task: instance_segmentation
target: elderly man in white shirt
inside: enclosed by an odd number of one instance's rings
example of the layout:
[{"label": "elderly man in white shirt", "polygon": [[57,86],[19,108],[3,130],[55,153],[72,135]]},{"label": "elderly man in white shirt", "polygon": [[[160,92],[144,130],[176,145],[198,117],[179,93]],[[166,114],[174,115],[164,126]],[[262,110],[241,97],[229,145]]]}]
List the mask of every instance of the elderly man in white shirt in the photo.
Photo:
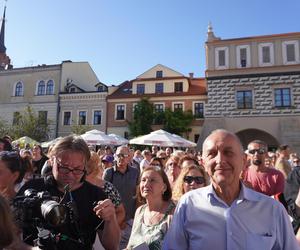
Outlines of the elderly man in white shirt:
[{"label": "elderly man in white shirt", "polygon": [[202,162],[211,179],[211,185],[203,188],[188,192],[182,198],[177,206],[171,226],[166,236],[163,249],[173,250],[174,249],[212,249],[216,250],[223,249],[228,249],[232,250],[239,249],[300,249],[295,237],[290,221],[284,207],[277,201],[269,197],[254,191],[244,186],[240,180],[240,174],[246,163],[246,157],[244,153],[240,142],[236,135],[226,130],[215,130],[206,139],[203,144],[203,149]]}]

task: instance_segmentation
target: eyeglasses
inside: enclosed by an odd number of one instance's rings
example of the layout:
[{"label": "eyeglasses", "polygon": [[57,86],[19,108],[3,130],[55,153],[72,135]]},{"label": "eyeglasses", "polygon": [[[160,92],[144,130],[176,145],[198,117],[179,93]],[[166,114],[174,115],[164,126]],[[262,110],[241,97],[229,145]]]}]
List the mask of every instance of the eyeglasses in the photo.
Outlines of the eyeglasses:
[{"label": "eyeglasses", "polygon": [[261,155],[266,153],[265,149],[261,148],[260,149],[256,149],[248,150],[248,154],[249,153],[253,155],[256,153],[260,154]]},{"label": "eyeglasses", "polygon": [[130,155],[126,154],[121,153],[117,154],[116,153],[116,158],[126,158]]},{"label": "eyeglasses", "polygon": [[194,181],[197,184],[204,184],[205,182],[205,181],[204,177],[200,176],[185,176],[183,180],[184,180],[185,183],[190,184]]},{"label": "eyeglasses", "polygon": [[85,170],[79,169],[70,169],[69,167],[63,166],[56,158],[56,162],[58,166],[58,171],[63,174],[69,174],[71,172],[75,175],[80,176],[78,175],[83,175],[85,172]]}]

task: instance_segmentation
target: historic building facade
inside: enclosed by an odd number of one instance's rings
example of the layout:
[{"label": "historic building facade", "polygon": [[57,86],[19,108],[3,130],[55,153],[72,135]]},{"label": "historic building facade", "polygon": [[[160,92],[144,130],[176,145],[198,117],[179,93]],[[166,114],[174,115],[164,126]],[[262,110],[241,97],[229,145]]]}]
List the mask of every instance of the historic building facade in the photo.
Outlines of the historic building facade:
[{"label": "historic building facade", "polygon": [[272,147],[278,146],[278,144],[287,143],[295,150],[300,152],[300,56],[299,51],[300,33],[292,33],[230,39],[221,39],[215,36],[209,25],[206,47],[206,70],[205,75],[207,83],[208,99],[205,109],[205,120],[202,134],[198,142],[200,148],[204,138],[215,128],[225,128],[237,134],[245,147],[252,139],[263,139]]},{"label": "historic building facade", "polygon": [[[205,82],[203,78],[194,78],[192,74],[188,77],[165,66],[158,64],[137,77],[131,81],[127,81],[118,86],[114,92],[107,97],[107,132],[117,134],[125,137],[129,137],[128,121],[131,121],[133,116],[134,105],[141,100],[141,98],[147,97],[151,103],[153,103],[155,111],[159,112],[169,108],[172,110],[180,109],[184,111],[191,110],[195,117],[195,119],[191,127],[191,132],[186,137],[193,141],[197,141],[202,129],[204,109],[204,105],[207,100]],[[154,130],[162,127],[162,125],[153,125]]]}]

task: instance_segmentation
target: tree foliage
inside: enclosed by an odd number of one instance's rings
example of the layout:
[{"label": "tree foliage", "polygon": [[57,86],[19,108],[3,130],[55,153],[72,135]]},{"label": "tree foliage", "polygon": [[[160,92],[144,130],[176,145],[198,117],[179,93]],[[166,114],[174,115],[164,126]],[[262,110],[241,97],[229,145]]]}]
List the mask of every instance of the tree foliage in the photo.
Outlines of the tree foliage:
[{"label": "tree foliage", "polygon": [[179,111],[172,111],[168,108],[162,113],[164,113],[163,118],[163,129],[171,133],[176,133],[174,134],[182,135],[191,131],[190,125],[194,119],[194,117],[191,110],[185,111],[177,110]]},{"label": "tree foliage", "polygon": [[182,135],[191,131],[190,125],[194,119],[194,117],[191,110],[185,111],[177,110],[179,111],[173,111],[168,108],[164,111],[156,112],[154,110],[153,104],[150,103],[148,99],[144,98],[137,103],[135,107],[133,115],[133,120],[130,122],[128,122],[129,126],[129,129],[131,136],[137,136],[147,134],[151,132],[153,128],[151,128],[153,124],[158,125],[162,125],[163,129],[171,133],[176,133],[174,134]]},{"label": "tree foliage", "polygon": [[27,136],[39,142],[48,140],[49,138],[48,134],[50,130],[49,126],[50,124],[50,120],[39,117],[33,109],[32,107],[28,106],[27,106],[24,111],[24,112],[19,113],[15,118],[14,116],[15,121],[10,130],[12,137],[15,139],[25,136]]},{"label": "tree foliage", "polygon": [[153,122],[154,116],[154,111],[153,104],[151,104],[147,98],[142,98],[136,105],[134,108],[133,117],[132,121],[128,121],[130,135],[134,137],[150,133],[152,130],[151,126]]},{"label": "tree foliage", "polygon": [[1,118],[0,119],[0,138],[4,137],[6,135],[10,135],[11,133],[11,128],[6,121]]}]

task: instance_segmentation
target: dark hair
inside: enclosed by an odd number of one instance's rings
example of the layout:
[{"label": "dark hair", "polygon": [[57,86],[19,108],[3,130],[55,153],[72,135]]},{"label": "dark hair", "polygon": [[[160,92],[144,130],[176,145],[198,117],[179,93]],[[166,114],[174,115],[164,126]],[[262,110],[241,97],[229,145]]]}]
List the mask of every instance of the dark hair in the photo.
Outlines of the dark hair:
[{"label": "dark hair", "polygon": [[13,149],[11,144],[7,139],[1,138],[0,139],[0,143],[3,143],[4,145],[4,149],[3,147],[4,151],[12,151],[12,149]]},{"label": "dark hair", "polygon": [[164,166],[161,158],[157,157],[153,157],[150,161],[150,165],[153,163],[151,162],[158,161],[159,163],[161,168],[164,169],[165,166]]},{"label": "dark hair", "polygon": [[278,149],[280,152],[288,149],[289,147],[289,145],[285,144],[281,145],[278,147]]},{"label": "dark hair", "polygon": [[[167,176],[165,172],[162,168],[151,166],[147,166],[149,167],[145,167],[141,174],[139,179],[139,183],[138,187],[140,187],[140,184],[143,173],[144,173],[148,171],[154,171],[158,173],[162,178],[165,185],[166,185],[166,189],[164,193],[162,195],[162,199],[165,201],[170,201],[172,197],[172,190]],[[138,203],[143,204],[147,203],[146,202],[146,199],[140,195],[142,194],[138,188],[137,196],[138,200]]]},{"label": "dark hair", "polygon": [[8,169],[13,173],[18,172],[19,174],[18,178],[15,183],[20,183],[22,180],[25,174],[24,160],[19,156],[18,152],[12,151],[3,151],[1,152],[0,153],[0,161],[3,161]]},{"label": "dark hair", "polygon": [[13,217],[9,206],[7,202],[4,197],[0,195],[0,230],[1,234],[0,241],[0,249],[4,248],[8,246],[13,242],[14,234],[14,230]]},{"label": "dark hair", "polygon": [[45,153],[44,153],[42,148],[41,145],[37,144],[35,144],[34,143],[33,148],[36,147],[37,147],[41,150],[40,151],[41,156],[46,156]]}]

